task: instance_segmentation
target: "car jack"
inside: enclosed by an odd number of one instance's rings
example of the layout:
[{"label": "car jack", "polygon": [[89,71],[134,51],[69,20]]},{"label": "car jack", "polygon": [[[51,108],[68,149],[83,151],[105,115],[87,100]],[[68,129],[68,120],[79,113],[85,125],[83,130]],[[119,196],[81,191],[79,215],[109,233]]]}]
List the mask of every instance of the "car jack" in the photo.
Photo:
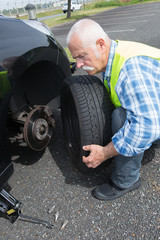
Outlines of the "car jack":
[{"label": "car jack", "polygon": [[0,194],[0,211],[4,216],[6,218],[12,223],[14,223],[19,217],[19,220],[29,222],[40,224],[42,224],[46,226],[48,228],[52,228],[53,224],[49,223],[48,221],[33,217],[25,215],[21,213],[21,209],[22,203],[16,199],[10,194],[5,190],[3,189],[1,189]]}]

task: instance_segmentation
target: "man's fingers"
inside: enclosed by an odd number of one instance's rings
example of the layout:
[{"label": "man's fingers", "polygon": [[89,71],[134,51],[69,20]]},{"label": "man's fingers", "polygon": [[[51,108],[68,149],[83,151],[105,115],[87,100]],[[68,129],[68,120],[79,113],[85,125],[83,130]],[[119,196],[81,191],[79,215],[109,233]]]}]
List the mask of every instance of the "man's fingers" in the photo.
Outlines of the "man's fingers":
[{"label": "man's fingers", "polygon": [[85,145],[87,146],[83,146],[83,150],[86,151],[84,152],[89,154],[83,154],[83,161],[89,169],[90,168],[95,168],[100,165],[102,161],[101,160],[101,155],[102,147],[97,145]]},{"label": "man's fingers", "polygon": [[87,162],[86,165],[88,168],[96,168],[98,165],[91,162]]},{"label": "man's fingers", "polygon": [[87,145],[82,147],[84,149],[82,150],[89,151],[93,148],[92,147],[91,145]]},{"label": "man's fingers", "polygon": [[85,156],[83,156],[83,162],[86,163],[87,161]]},{"label": "man's fingers", "polygon": [[84,146],[82,147],[83,151],[83,156],[88,157],[90,154],[91,153],[90,149],[90,145],[86,145],[88,146]]},{"label": "man's fingers", "polygon": [[83,156],[83,158],[82,159],[84,163],[87,163],[92,162],[92,158],[91,160],[89,156],[87,157]]},{"label": "man's fingers", "polygon": [[92,161],[93,160],[88,157],[83,156],[83,161],[86,165],[88,168],[95,168],[99,165],[97,164]]},{"label": "man's fingers", "polygon": [[83,160],[82,158],[83,162],[87,165],[88,168],[90,164],[93,164],[89,161],[88,157],[83,156]]}]

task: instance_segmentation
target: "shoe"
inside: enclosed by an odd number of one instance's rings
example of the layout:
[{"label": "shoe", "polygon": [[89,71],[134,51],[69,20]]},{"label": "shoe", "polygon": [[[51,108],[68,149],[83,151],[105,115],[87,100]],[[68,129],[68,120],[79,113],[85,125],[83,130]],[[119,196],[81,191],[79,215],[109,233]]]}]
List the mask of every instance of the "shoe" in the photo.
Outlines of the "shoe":
[{"label": "shoe", "polygon": [[100,200],[106,201],[108,200],[112,200],[120,197],[126,193],[130,191],[134,190],[140,187],[141,183],[140,177],[135,183],[128,188],[124,189],[117,187],[110,179],[109,183],[106,183],[99,186],[92,190],[92,195],[96,198]]}]

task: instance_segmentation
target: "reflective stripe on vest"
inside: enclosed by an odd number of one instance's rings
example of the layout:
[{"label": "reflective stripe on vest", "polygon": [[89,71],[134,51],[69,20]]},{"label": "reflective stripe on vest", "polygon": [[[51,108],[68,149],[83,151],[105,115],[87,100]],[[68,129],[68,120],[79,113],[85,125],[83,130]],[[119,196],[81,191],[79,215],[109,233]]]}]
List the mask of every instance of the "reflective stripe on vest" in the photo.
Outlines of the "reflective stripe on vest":
[{"label": "reflective stripe on vest", "polygon": [[117,40],[118,45],[115,51],[115,55],[113,61],[112,69],[111,73],[110,86],[110,90],[106,80],[104,80],[104,84],[106,88],[110,95],[112,103],[117,107],[121,106],[121,104],[116,93],[115,88],[116,85],[118,80],[121,69],[124,64],[129,58],[139,56],[147,56],[155,59],[160,60],[160,49],[155,48],[144,44],[134,42],[126,41],[121,41]]}]

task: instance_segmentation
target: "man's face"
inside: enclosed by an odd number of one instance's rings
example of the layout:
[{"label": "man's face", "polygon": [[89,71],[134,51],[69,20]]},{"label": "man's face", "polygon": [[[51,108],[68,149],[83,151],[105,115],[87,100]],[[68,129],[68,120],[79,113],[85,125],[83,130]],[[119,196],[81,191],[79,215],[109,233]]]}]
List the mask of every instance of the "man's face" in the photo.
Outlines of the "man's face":
[{"label": "man's face", "polygon": [[105,71],[107,58],[106,60],[107,55],[106,57],[103,50],[102,52],[101,46],[97,43],[96,46],[96,55],[95,52],[91,47],[88,47],[84,48],[82,43],[80,39],[75,35],[74,35],[71,40],[69,46],[68,46],[72,56],[76,61],[78,69],[79,68],[81,68],[85,70],[89,75],[93,75],[99,72],[101,72]]}]

